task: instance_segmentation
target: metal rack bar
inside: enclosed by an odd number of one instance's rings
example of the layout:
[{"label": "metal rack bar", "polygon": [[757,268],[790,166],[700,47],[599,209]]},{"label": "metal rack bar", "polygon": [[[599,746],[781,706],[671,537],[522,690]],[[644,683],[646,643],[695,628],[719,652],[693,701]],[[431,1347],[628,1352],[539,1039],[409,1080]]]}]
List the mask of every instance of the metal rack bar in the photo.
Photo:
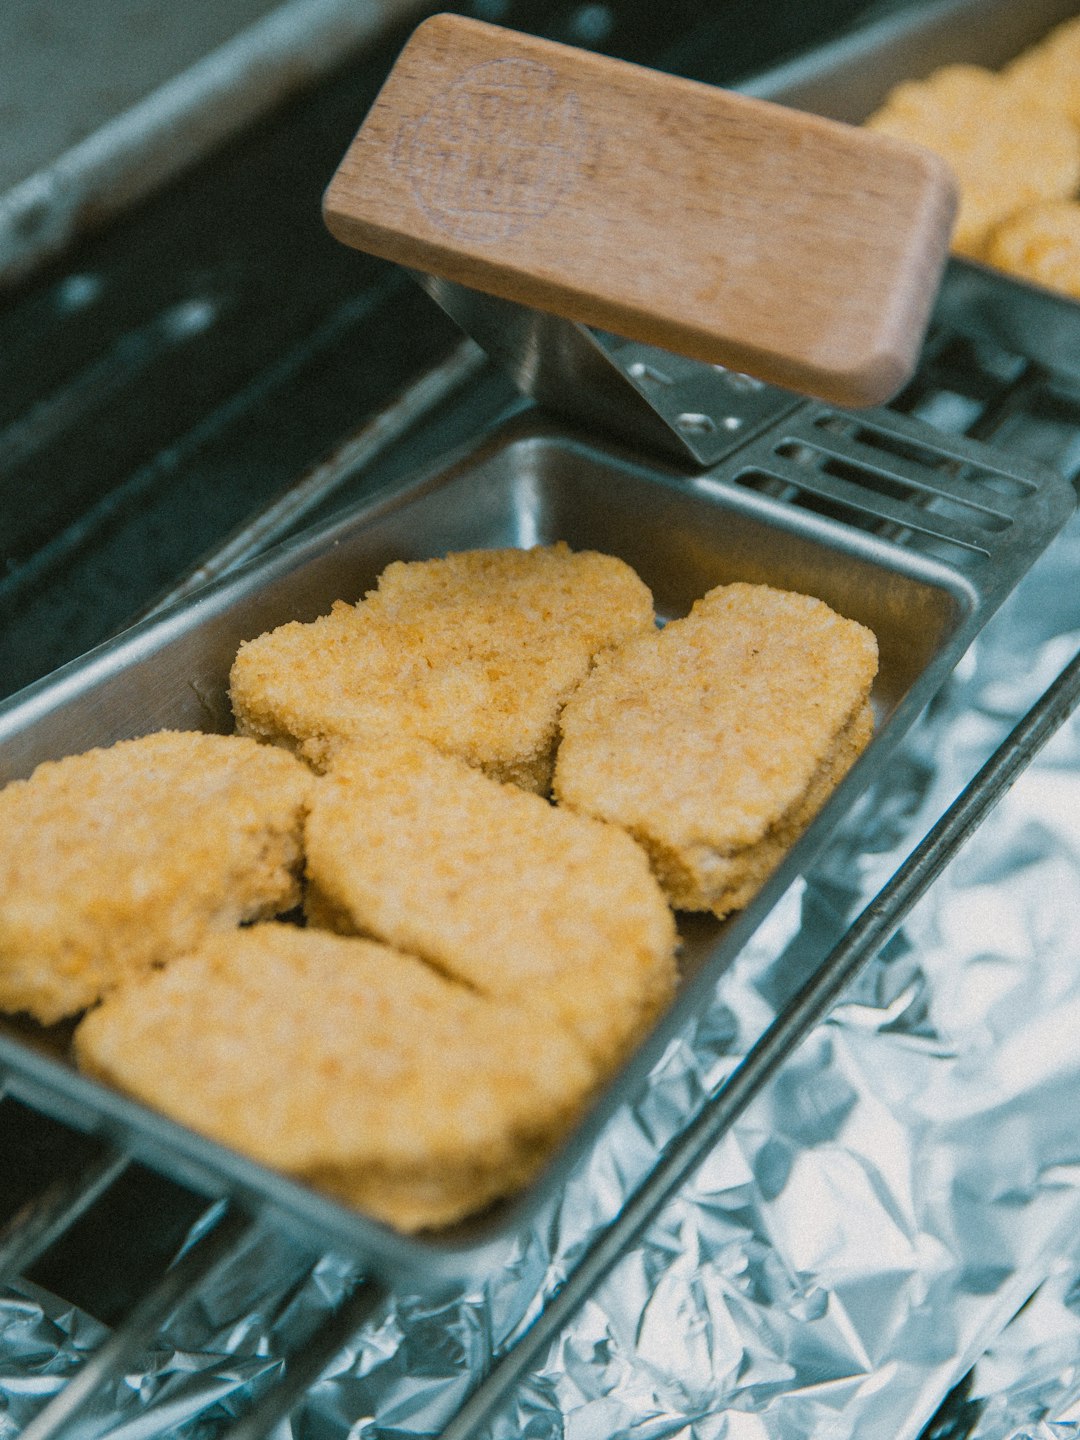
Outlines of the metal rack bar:
[{"label": "metal rack bar", "polygon": [[354,1290],[322,1323],[300,1353],[287,1360],[284,1375],[262,1398],[248,1414],[226,1432],[225,1440],[263,1440],[292,1409],[354,1335],[364,1326],[387,1297],[386,1291],[375,1282],[361,1279]]},{"label": "metal rack bar", "polygon": [[73,1225],[120,1176],[130,1164],[129,1156],[104,1148],[76,1173],[58,1178],[17,1214],[0,1233],[0,1284],[5,1284],[24,1272],[64,1233]]},{"label": "metal rack bar", "polygon": [[441,1435],[441,1440],[463,1440],[475,1436],[620,1258],[637,1242],[649,1221],[703,1161],[751,1101],[892,934],[1037,753],[1080,705],[1080,657],[1078,653],[1003,741],[971,781],[852,924],[813,979],[801,989],[705,1107],[667,1149],[656,1168],[636,1190],[618,1217],[597,1237],[562,1286],[512,1348],[503,1353]]},{"label": "metal rack bar", "polygon": [[56,1440],[84,1433],[88,1407],[108,1381],[121,1377],[127,1364],[145,1348],[165,1320],[222,1263],[234,1253],[251,1227],[251,1219],[240,1211],[228,1210],[175,1261],[157,1285],[143,1296],[120,1326],[23,1431],[23,1440]]}]

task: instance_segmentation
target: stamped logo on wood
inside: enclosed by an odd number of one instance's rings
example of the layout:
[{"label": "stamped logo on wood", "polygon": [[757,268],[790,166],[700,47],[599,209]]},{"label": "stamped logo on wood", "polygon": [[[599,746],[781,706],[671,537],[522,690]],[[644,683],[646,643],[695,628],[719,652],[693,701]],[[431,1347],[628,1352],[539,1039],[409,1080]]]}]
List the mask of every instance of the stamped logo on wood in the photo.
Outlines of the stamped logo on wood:
[{"label": "stamped logo on wood", "polygon": [[554,69],[530,60],[502,59],[470,67],[447,87],[421,118],[402,127],[395,148],[395,164],[407,174],[417,203],[438,229],[461,241],[498,242],[528,229],[549,213],[580,178],[588,146],[588,133],[577,94]]}]

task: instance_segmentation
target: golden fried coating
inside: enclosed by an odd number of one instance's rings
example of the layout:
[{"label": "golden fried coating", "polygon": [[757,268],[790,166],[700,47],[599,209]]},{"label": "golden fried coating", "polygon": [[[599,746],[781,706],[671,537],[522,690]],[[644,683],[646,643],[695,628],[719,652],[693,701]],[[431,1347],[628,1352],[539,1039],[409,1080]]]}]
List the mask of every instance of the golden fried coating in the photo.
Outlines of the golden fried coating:
[{"label": "golden fried coating", "polygon": [[191,948],[208,932],[282,912],[298,903],[303,815],[314,779],[301,763],[283,751],[241,738],[182,732],[161,732],[39,766],[29,779],[11,783],[0,792],[0,1009],[28,1012],[46,1024],[80,1011],[122,982]]},{"label": "golden fried coating", "polygon": [[1049,201],[1020,211],[1001,224],[991,237],[986,254],[988,263],[1015,275],[1080,299],[1080,204],[1076,201]]},{"label": "golden fried coating", "polygon": [[923,145],[939,154],[952,168],[960,185],[960,206],[952,243],[956,253],[982,259],[991,230],[1017,209],[1043,200],[1069,198],[1080,183],[1080,131],[1066,117],[996,73],[971,65],[944,66],[925,80],[905,82],[895,87],[882,107],[866,122],[870,128]]},{"label": "golden fried coating", "polygon": [[741,583],[716,588],[696,602],[690,614],[650,636],[638,637],[602,658],[564,709],[553,791],[559,803],[623,826],[646,850],[673,906],[723,915],[746,904],[867,743],[873,726],[868,697],[877,666],[877,645],[873,634],[812,597]]},{"label": "golden fried coating", "polygon": [[400,730],[416,734],[495,776],[543,792],[549,787],[559,709],[600,650],[653,625],[652,595],[631,569],[618,559],[593,552],[573,553],[562,543],[542,549],[460,552],[438,560],[390,564],[376,588],[356,606],[338,602],[327,615],[309,624],[289,623],[242,646],[231,671],[231,696],[239,731],[299,750],[321,769],[336,739]]},{"label": "golden fried coating", "polygon": [[346,932],[366,933],[420,957],[484,995],[500,998],[535,1012],[538,1024],[554,1024],[578,1037],[601,1070],[615,1065],[672,996],[675,980],[673,919],[641,849],[617,828],[556,809],[540,796],[497,781],[409,736],[343,748],[318,786],[307,828],[308,914],[313,922]]},{"label": "golden fried coating", "polygon": [[1039,105],[1055,109],[1066,115],[1075,125],[1080,126],[1080,15],[1057,25],[1038,43],[1029,47],[1004,68],[1001,74],[1015,94]]},{"label": "golden fried coating", "polygon": [[527,1181],[577,1114],[595,1079],[592,1065],[568,1033],[534,1024],[527,1012],[476,996],[410,956],[368,941],[272,923],[206,940],[197,951],[118,991],[82,1021],[74,1037],[77,1060],[84,1069],[202,1133],[303,1180],[324,1188],[403,1230],[449,1223]]}]

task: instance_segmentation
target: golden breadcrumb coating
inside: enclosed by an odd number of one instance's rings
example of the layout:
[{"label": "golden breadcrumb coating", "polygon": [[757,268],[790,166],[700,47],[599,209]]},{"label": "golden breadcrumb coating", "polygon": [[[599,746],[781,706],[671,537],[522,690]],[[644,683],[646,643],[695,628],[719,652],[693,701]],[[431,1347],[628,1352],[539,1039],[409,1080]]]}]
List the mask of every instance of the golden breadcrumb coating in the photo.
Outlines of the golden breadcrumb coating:
[{"label": "golden breadcrumb coating", "polygon": [[328,763],[334,740],[387,731],[408,730],[501,779],[543,792],[549,787],[559,709],[600,650],[654,624],[650,591],[623,561],[593,552],[574,553],[561,543],[545,548],[460,552],[437,560],[391,564],[380,578],[377,588],[356,605],[337,602],[329,614],[309,624],[290,623],[241,646],[230,675],[232,702],[240,732],[300,750],[320,768]]},{"label": "golden breadcrumb coating", "polygon": [[1073,200],[1047,202],[1021,210],[1000,225],[991,237],[986,254],[987,262],[1007,272],[1080,299],[1080,203]]},{"label": "golden breadcrumb coating", "polygon": [[991,231],[1016,209],[1047,199],[1071,197],[1080,182],[1080,130],[1036,94],[1030,94],[994,72],[971,65],[951,65],[940,68],[925,80],[904,82],[893,89],[883,106],[865,123],[873,129],[926,146],[947,160],[960,185],[960,207],[951,245],[957,253],[981,260]]},{"label": "golden breadcrumb coating", "polygon": [[1059,110],[1080,127],[1080,15],[1063,22],[1050,31],[1042,40],[1026,49],[1002,70],[1003,77],[1016,94],[1039,105]]},{"label": "golden breadcrumb coating", "polygon": [[207,932],[278,913],[298,904],[303,815],[314,779],[299,761],[280,750],[237,737],[165,731],[39,766],[32,776],[0,790],[0,1009],[27,1012],[46,1024],[77,1013],[130,977],[165,962],[197,943]]},{"label": "golden breadcrumb coating", "polygon": [[192,1128],[282,1171],[331,1191],[405,1231],[451,1222],[525,1182],[576,1116],[595,1079],[592,1065],[568,1033],[535,1024],[524,1011],[476,996],[414,958],[373,942],[268,922],[228,936],[209,937],[197,951],[115,993],[82,1021],[74,1037],[81,1067]]},{"label": "golden breadcrumb coating", "polygon": [[313,922],[374,936],[422,958],[486,996],[506,999],[575,1034],[603,1070],[618,1062],[669,999],[675,986],[675,923],[641,849],[617,828],[555,809],[542,797],[496,781],[423,742],[399,736],[342,749],[317,789],[307,827],[308,913]]},{"label": "golden breadcrumb coating", "polygon": [[817,598],[741,583],[716,588],[696,602],[688,616],[605,655],[565,708],[553,787],[559,803],[623,826],[646,850],[673,906],[723,915],[745,905],[868,742],[873,724],[867,699],[877,667],[876,639],[864,626],[841,617]]}]

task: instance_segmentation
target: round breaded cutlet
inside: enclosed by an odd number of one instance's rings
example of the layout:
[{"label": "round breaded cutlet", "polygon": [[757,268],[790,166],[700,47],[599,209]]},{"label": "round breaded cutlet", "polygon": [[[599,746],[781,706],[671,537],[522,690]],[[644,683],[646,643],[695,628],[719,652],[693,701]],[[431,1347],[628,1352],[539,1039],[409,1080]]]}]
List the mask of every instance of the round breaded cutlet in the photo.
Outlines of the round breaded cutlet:
[{"label": "round breaded cutlet", "polygon": [[78,1063],[85,1070],[191,1128],[281,1171],[330,1191],[403,1230],[447,1224],[526,1182],[576,1116],[596,1077],[580,1046],[558,1029],[538,1027],[522,1011],[480,998],[409,956],[378,944],[272,922],[208,941],[159,972],[122,988],[80,1022],[73,1042]]},{"label": "round breaded cutlet", "polygon": [[191,948],[208,932],[283,912],[299,903],[303,815],[314,779],[297,759],[280,750],[237,737],[165,731],[40,765],[31,776],[0,790],[0,1009],[27,1012],[46,1024],[77,1013],[124,981]]},{"label": "round breaded cutlet", "polygon": [[1080,183],[1080,132],[1065,116],[1009,83],[997,73],[971,65],[950,65],[937,70],[925,80],[904,82],[893,89],[882,107],[865,123],[874,130],[925,146],[940,155],[952,169],[960,187],[960,205],[952,242],[954,252],[981,260],[991,231],[1016,209],[1044,200],[1070,197]]},{"label": "round breaded cutlet", "polygon": [[497,781],[411,737],[396,737],[342,750],[317,789],[307,827],[307,912],[312,923],[375,937],[422,958],[480,993],[532,1010],[540,1022],[568,1029],[605,1071],[623,1056],[671,997],[675,985],[674,920],[640,847],[615,827],[557,810],[540,796]]},{"label": "round breaded cutlet", "polygon": [[1058,24],[1042,40],[1027,48],[1003,69],[1002,76],[1014,92],[1025,99],[1062,112],[1076,125],[1080,127],[1080,15]]},{"label": "round breaded cutlet", "polygon": [[877,666],[877,642],[868,628],[840,616],[818,599],[761,585],[739,584],[718,587],[696,602],[689,615],[652,636],[636,638],[601,660],[564,709],[553,791],[559,804],[623,827],[645,848],[672,904],[680,909],[709,910],[720,916],[745,905],[868,742],[872,728],[869,694]]},{"label": "round breaded cutlet", "polygon": [[355,606],[338,601],[329,614],[311,623],[290,623],[241,646],[230,675],[232,704],[240,732],[297,749],[321,768],[336,739],[403,730],[420,736],[500,779],[543,792],[549,787],[559,709],[599,651],[654,624],[651,593],[630,567],[616,558],[557,545],[529,550],[503,549],[454,553],[438,560],[394,563],[385,570],[376,589]]},{"label": "round breaded cutlet", "polygon": [[998,227],[991,238],[986,253],[987,263],[1017,276],[1080,300],[1080,204],[1076,201],[1045,202],[1022,210]]}]

